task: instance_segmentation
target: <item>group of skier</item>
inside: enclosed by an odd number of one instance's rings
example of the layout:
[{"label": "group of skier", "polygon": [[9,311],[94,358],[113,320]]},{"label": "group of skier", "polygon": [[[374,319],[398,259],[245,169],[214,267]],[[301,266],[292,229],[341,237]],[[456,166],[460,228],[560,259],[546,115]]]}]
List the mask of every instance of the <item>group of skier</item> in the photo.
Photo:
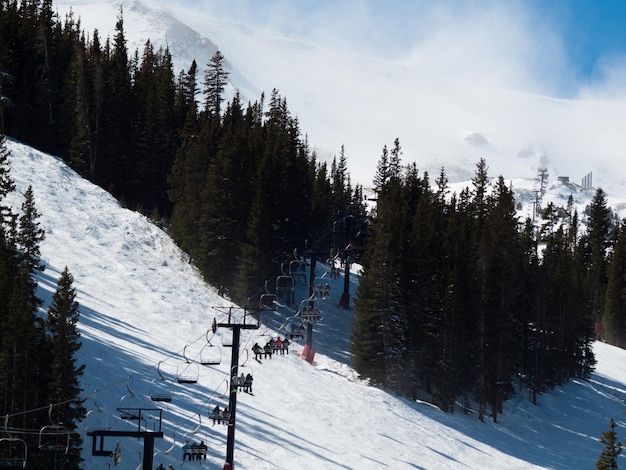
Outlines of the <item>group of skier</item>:
[{"label": "group of skier", "polygon": [[282,340],[279,335],[275,341],[272,337],[262,348],[257,342],[253,345],[252,350],[255,355],[255,359],[260,362],[261,357],[271,359],[273,354],[285,354],[285,353],[289,354],[289,345],[291,344],[290,340],[286,337]]},{"label": "group of skier", "polygon": [[238,391],[239,390],[252,394],[252,386],[253,378],[251,373],[245,374],[242,372],[240,376],[233,376],[231,379],[231,387]]},{"label": "group of skier", "polygon": [[210,416],[213,421],[213,425],[218,424],[229,424],[230,420],[230,411],[228,406],[226,405],[222,411],[219,406],[220,405],[216,405],[212,411]]}]

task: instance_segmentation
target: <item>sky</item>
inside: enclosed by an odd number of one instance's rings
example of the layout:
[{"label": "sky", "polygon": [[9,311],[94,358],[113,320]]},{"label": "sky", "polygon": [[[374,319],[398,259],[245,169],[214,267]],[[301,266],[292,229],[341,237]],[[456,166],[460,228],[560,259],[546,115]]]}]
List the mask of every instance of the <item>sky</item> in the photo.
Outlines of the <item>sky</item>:
[{"label": "sky", "polygon": [[563,98],[572,98],[590,87],[597,87],[622,77],[615,68],[623,69],[626,52],[626,4],[619,0],[590,1],[586,0],[515,0],[504,2],[488,0],[450,0],[443,2],[428,0],[320,0],[272,0],[268,2],[241,0],[225,3],[218,0],[177,0],[191,8],[202,9],[219,18],[299,38],[346,48],[366,54],[397,59],[411,57],[434,36],[463,37],[482,49],[491,63],[482,65],[496,68],[509,63],[508,56],[520,61],[538,83],[532,83],[529,91],[546,93]]},{"label": "sky", "polygon": [[[298,323],[297,308],[306,297],[306,280],[296,282],[294,305],[279,305],[277,311],[264,313],[260,329],[243,331],[238,366],[253,375],[253,394],[238,394],[234,457],[237,470],[348,470],[378,470],[535,469],[572,470],[593,468],[603,447],[598,440],[613,416],[619,438],[626,439],[626,351],[600,343],[593,345],[599,363],[589,382],[575,380],[539,396],[537,406],[531,404],[526,388],[506,403],[497,423],[478,421],[476,411],[445,413],[423,400],[410,401],[364,383],[350,366],[349,339],[353,310],[338,307],[345,278],[329,279],[329,266],[318,263],[315,276],[331,283],[330,299],[317,301],[322,320],[313,326],[314,361],[310,363],[300,357],[304,342],[295,340],[288,353],[256,362],[249,351],[254,343],[266,344],[270,337],[284,336],[286,323]],[[208,410],[226,405],[231,352],[221,341],[229,334],[221,327],[214,336],[210,329],[213,318],[222,323],[232,305],[207,285],[166,233],[150,223],[147,218],[120,206],[108,193],[84,180],[56,158],[9,140],[11,178],[15,180],[17,190],[9,195],[8,202],[18,212],[26,188],[32,185],[40,224],[47,234],[40,248],[45,271],[37,277],[45,311],[65,266],[73,276],[81,315],[78,323],[82,344],[78,362],[87,366],[80,382],[89,414],[79,429],[85,440],[85,470],[113,469],[111,458],[90,456],[91,440],[86,431],[103,428],[124,431],[136,429],[136,423],[120,419],[117,408],[161,408],[164,438],[155,440],[155,463],[182,469],[181,446],[187,440],[208,444],[207,462],[194,462],[190,468],[221,469],[226,457],[226,426],[212,425]],[[140,470],[143,443],[133,438],[119,439],[123,459],[116,470]],[[198,364],[210,348],[220,351],[220,364],[208,366]],[[352,307],[358,280],[358,265],[351,269],[349,287]],[[553,177],[548,183],[550,198],[563,197]],[[181,385],[176,380],[178,375],[197,375],[197,383]],[[172,403],[152,402],[149,397],[154,393],[171,395]],[[145,424],[150,429],[157,425],[158,412],[148,412]],[[104,438],[103,449],[112,451],[118,439]],[[621,455],[620,466],[626,465],[626,456]]]}]

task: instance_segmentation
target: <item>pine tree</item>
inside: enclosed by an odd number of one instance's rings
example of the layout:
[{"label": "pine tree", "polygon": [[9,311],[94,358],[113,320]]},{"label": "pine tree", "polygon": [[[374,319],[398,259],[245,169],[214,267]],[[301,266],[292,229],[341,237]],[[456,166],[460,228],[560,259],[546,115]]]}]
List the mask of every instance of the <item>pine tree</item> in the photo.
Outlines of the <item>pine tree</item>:
[{"label": "pine tree", "polygon": [[[356,314],[352,329],[351,346],[355,368],[361,375],[368,378],[374,383],[386,386],[398,392],[406,394],[414,385],[409,372],[411,363],[408,362],[407,339],[408,326],[404,284],[407,280],[403,273],[404,267],[403,258],[406,249],[408,209],[405,204],[402,176],[394,172],[378,190],[377,215],[370,234],[363,264],[363,269],[355,303]],[[384,166],[387,154],[384,150],[379,166]]]},{"label": "pine tree", "polygon": [[206,97],[206,101],[205,105],[208,115],[219,120],[221,116],[221,105],[224,99],[223,94],[228,81],[228,72],[225,68],[224,62],[225,58],[218,49],[213,55],[208,65],[208,68],[205,73],[204,90]]},{"label": "pine tree", "polygon": [[521,259],[518,239],[516,214],[514,204],[514,196],[511,188],[507,187],[501,175],[495,183],[493,193],[486,198],[486,219],[478,249],[477,266],[478,281],[481,287],[480,301],[479,305],[483,314],[485,339],[484,349],[485,353],[485,387],[486,396],[491,401],[494,422],[502,411],[502,404],[511,391],[510,376],[512,372],[512,359],[514,355],[513,330],[513,322],[517,320],[517,315],[520,307],[519,300],[519,289]]},{"label": "pine tree", "polygon": [[57,284],[57,289],[53,295],[46,319],[47,347],[46,361],[49,373],[47,383],[47,395],[49,403],[56,404],[51,410],[51,417],[55,423],[59,423],[70,432],[71,440],[70,450],[66,456],[56,456],[59,461],[63,460],[64,464],[63,468],[79,469],[81,460],[80,455],[82,444],[80,433],[76,432],[81,420],[85,417],[86,411],[83,405],[84,400],[80,396],[81,392],[80,381],[84,371],[85,365],[79,365],[77,356],[81,346],[78,324],[80,314],[79,305],[76,301],[76,291],[73,285],[74,279],[66,266]]},{"label": "pine tree", "polygon": [[626,271],[626,220],[619,231],[619,236],[608,263],[607,286],[605,296],[603,318],[604,335],[606,340],[612,344],[622,347],[626,344],[626,299],[624,295],[626,291],[626,279],[624,275]]},{"label": "pine tree", "polygon": [[617,459],[622,450],[622,445],[618,438],[615,430],[616,424],[612,417],[610,420],[610,427],[608,431],[603,431],[602,436],[599,440],[605,447],[595,465],[596,469],[601,470],[617,470],[618,466]]},{"label": "pine tree", "polygon": [[91,109],[90,97],[85,68],[86,61],[84,44],[77,42],[74,55],[66,81],[65,88],[65,114],[68,120],[63,123],[64,137],[67,143],[69,165],[82,175],[88,175],[88,167],[92,153],[92,141],[91,136],[92,132],[90,119]]},{"label": "pine tree", "polygon": [[38,271],[43,271],[44,267],[41,263],[41,255],[39,246],[45,238],[45,232],[41,227],[39,220],[40,215],[35,205],[33,188],[29,186],[24,195],[24,200],[21,207],[21,215],[19,218],[18,244],[21,250],[23,262],[28,272],[34,277]]},{"label": "pine tree", "polygon": [[11,209],[4,201],[8,194],[15,190],[15,184],[10,174],[9,164],[10,152],[6,144],[6,140],[5,135],[0,133],[0,227],[10,222],[13,218]]},{"label": "pine tree", "polygon": [[598,187],[589,206],[589,211],[587,227],[587,234],[584,240],[587,244],[589,259],[588,273],[586,282],[590,297],[592,309],[592,313],[596,321],[602,322],[602,317],[604,306],[604,301],[607,278],[607,250],[610,245],[610,236],[612,228],[611,211],[607,206],[606,193]]}]

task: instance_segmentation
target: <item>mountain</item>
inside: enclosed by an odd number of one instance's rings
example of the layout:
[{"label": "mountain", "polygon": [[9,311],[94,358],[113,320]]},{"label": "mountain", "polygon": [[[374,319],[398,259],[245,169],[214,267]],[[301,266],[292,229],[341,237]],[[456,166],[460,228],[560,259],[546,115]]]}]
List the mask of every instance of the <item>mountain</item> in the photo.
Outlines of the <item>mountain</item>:
[{"label": "mountain", "polygon": [[[73,10],[85,31],[99,30],[101,37],[112,37],[116,18],[122,5],[129,50],[142,50],[147,39],[157,46],[170,47],[177,70],[187,70],[195,58],[202,73],[217,48],[223,53],[230,66],[232,88],[227,92],[240,91],[245,100],[255,101],[275,88],[285,97],[292,113],[297,116],[312,148],[324,159],[332,159],[344,144],[352,181],[371,188],[376,165],[384,145],[391,146],[396,137],[400,139],[405,163],[416,161],[419,169],[436,176],[443,165],[451,182],[468,181],[480,157],[486,158],[492,176],[502,175],[508,178],[534,178],[541,167],[554,177],[565,176],[577,184],[589,173],[593,173],[593,183],[614,197],[625,197],[624,180],[626,161],[621,157],[626,140],[621,124],[626,121],[626,107],[623,102],[598,99],[570,100],[541,95],[515,85],[502,85],[501,72],[514,84],[533,71],[519,70],[514,63],[505,74],[500,65],[519,53],[512,44],[506,56],[491,60],[486,51],[473,50],[474,43],[469,38],[433,33],[425,37],[412,53],[401,56],[393,51],[382,57],[352,51],[338,39],[334,47],[329,46],[333,38],[317,41],[301,39],[221,19],[216,3],[204,4],[187,0],[175,2],[159,0],[61,0],[54,3],[60,14]],[[235,2],[231,5],[234,12],[243,4]],[[352,20],[358,23],[358,10]]]},{"label": "mountain", "polygon": [[[86,431],[95,429],[134,430],[138,424],[122,418],[117,408],[161,408],[164,437],[155,441],[155,464],[181,466],[181,445],[185,440],[204,441],[208,446],[207,462],[187,464],[204,468],[221,468],[225,460],[227,426],[211,424],[208,410],[226,405],[232,348],[227,345],[230,330],[220,327],[214,336],[210,327],[215,318],[219,324],[227,320],[228,313],[242,312],[206,285],[169,237],[145,217],[124,208],[106,192],[84,180],[57,159],[9,139],[11,173],[17,187],[8,200],[17,210],[27,186],[32,185],[42,228],[47,232],[41,250],[45,270],[38,278],[45,310],[65,265],[73,275],[81,314],[79,324],[82,343],[79,360],[87,366],[81,383],[89,412],[83,427],[85,469],[111,468],[111,458],[91,456],[92,442]],[[592,468],[602,449],[598,439],[614,417],[619,437],[626,436],[626,422],[622,419],[626,394],[626,351],[597,342],[594,347],[599,366],[588,382],[576,380],[540,396],[536,407],[530,403],[525,389],[506,403],[498,424],[478,420],[475,412],[446,414],[424,401],[409,401],[363,383],[350,366],[349,341],[352,310],[338,307],[345,278],[329,279],[328,266],[319,263],[315,275],[331,284],[329,300],[319,300],[322,320],[314,326],[313,345],[316,351],[312,365],[301,358],[302,340],[293,342],[290,353],[256,362],[250,349],[254,343],[264,344],[271,337],[284,336],[286,325],[306,295],[305,282],[298,281],[294,304],[263,314],[259,330],[243,330],[238,365],[254,376],[253,394],[239,393],[234,458],[237,469],[367,469],[544,468],[561,469]],[[141,468],[142,442],[132,438],[104,438],[104,449],[111,450],[119,442],[122,453],[121,469]],[[359,276],[355,269],[350,274],[349,290],[353,297]],[[178,384],[177,377],[197,374],[197,383]],[[172,399],[171,403],[150,401],[153,394],[168,394]],[[152,413],[142,425],[151,430],[157,424]],[[202,358],[210,354],[218,365],[201,365]]]}]

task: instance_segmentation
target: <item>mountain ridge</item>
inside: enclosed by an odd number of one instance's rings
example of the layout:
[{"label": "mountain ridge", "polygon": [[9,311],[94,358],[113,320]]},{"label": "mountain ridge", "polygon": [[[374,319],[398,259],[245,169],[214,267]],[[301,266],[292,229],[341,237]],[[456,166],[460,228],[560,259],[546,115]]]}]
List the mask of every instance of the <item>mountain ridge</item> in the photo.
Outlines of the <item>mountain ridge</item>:
[{"label": "mountain ridge", "polygon": [[[454,75],[439,77],[418,61],[402,58],[385,60],[296,38],[226,22],[185,2],[168,6],[166,2],[145,0],[94,2],[64,0],[56,4],[61,13],[72,7],[87,31],[97,28],[104,34],[111,34],[120,5],[124,5],[125,28],[130,50],[141,49],[148,38],[156,45],[170,48],[177,70],[187,70],[195,57],[202,74],[216,47],[230,64],[232,88],[227,91],[230,97],[238,89],[245,100],[255,101],[275,88],[285,97],[292,113],[299,118],[302,131],[320,159],[331,161],[344,145],[352,181],[369,188],[383,147],[399,137],[403,152],[403,163],[416,162],[418,169],[436,176],[443,165],[451,182],[467,180],[480,158],[485,158],[494,175],[532,178],[544,166],[552,175],[566,175],[576,182],[593,171],[595,185],[616,196],[624,195],[624,180],[620,175],[626,173],[626,164],[620,156],[626,140],[618,123],[626,121],[626,106],[623,102],[568,100],[539,95],[523,90],[496,88],[477,83],[456,83]],[[151,20],[146,11],[168,11],[186,33],[179,38],[166,31],[160,21]],[[481,135],[483,144],[467,143],[467,135]]]}]

